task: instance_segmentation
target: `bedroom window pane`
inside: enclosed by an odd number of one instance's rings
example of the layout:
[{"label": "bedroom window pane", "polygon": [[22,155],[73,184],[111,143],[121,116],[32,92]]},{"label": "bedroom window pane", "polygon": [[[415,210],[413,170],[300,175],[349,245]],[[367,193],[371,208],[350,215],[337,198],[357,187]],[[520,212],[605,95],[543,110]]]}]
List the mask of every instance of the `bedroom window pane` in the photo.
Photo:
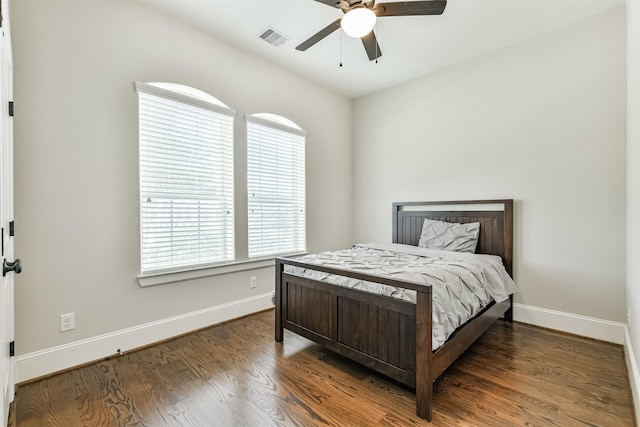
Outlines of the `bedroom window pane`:
[{"label": "bedroom window pane", "polygon": [[139,148],[141,243],[141,273],[184,269],[234,260],[233,190],[233,123],[235,112],[222,104],[212,103],[216,99],[193,89],[181,91],[179,85],[136,83],[139,99]]},{"label": "bedroom window pane", "polygon": [[247,170],[248,192],[248,254],[250,258],[306,251],[305,204],[305,133],[293,123],[279,116],[258,114],[247,116]]}]

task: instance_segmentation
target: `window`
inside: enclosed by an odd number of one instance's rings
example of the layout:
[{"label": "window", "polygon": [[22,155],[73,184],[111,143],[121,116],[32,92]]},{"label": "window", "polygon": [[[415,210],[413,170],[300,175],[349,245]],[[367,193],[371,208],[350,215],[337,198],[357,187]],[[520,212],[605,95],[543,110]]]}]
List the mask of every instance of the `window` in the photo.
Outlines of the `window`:
[{"label": "window", "polygon": [[235,112],[208,94],[185,86],[163,83],[137,83],[136,88],[139,95],[139,141],[141,244],[141,269],[143,274],[199,267],[234,260],[233,187],[233,123]]},{"label": "window", "polygon": [[257,114],[247,116],[247,162],[248,208],[248,254],[249,258],[304,251],[306,250],[305,223],[305,132],[292,122],[282,117],[269,114]]}]

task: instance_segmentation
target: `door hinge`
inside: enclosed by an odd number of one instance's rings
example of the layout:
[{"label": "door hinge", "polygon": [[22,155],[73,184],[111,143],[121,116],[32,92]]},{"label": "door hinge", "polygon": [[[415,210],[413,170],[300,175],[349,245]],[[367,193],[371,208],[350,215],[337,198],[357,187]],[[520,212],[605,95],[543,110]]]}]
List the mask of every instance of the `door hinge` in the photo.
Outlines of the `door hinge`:
[{"label": "door hinge", "polygon": [[9,224],[9,236],[12,236],[12,238],[15,234],[15,226],[14,221],[10,221]]},{"label": "door hinge", "polygon": [[14,116],[14,103],[13,101],[9,101],[9,116],[12,117]]},{"label": "door hinge", "polygon": [[15,355],[15,341],[11,341],[9,344],[9,356],[11,357]]}]

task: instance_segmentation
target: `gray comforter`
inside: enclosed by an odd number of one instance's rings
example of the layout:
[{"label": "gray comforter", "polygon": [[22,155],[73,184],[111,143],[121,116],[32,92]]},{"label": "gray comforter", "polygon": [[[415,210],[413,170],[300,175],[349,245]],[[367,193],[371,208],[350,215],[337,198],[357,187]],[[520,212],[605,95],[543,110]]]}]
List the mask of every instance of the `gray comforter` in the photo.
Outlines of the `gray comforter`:
[{"label": "gray comforter", "polygon": [[[509,295],[517,291],[517,287],[504,268],[501,258],[497,256],[445,251],[398,244],[359,244],[350,249],[301,256],[298,260],[313,264],[356,271],[379,276],[431,285],[433,297],[433,330],[432,345],[434,350],[441,346],[455,329],[474,316],[493,300],[499,302],[507,299]],[[323,273],[305,268],[286,266],[285,271],[292,274],[343,286],[392,297],[416,303],[415,291]]]}]

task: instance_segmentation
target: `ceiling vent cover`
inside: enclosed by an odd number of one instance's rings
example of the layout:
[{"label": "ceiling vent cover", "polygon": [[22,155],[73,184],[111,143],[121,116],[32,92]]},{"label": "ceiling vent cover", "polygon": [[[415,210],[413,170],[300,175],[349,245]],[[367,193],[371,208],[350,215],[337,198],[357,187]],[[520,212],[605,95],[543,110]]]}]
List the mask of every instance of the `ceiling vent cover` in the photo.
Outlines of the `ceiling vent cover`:
[{"label": "ceiling vent cover", "polygon": [[259,37],[269,43],[275,46],[278,46],[289,40],[289,38],[276,30],[270,27],[269,26]]}]

